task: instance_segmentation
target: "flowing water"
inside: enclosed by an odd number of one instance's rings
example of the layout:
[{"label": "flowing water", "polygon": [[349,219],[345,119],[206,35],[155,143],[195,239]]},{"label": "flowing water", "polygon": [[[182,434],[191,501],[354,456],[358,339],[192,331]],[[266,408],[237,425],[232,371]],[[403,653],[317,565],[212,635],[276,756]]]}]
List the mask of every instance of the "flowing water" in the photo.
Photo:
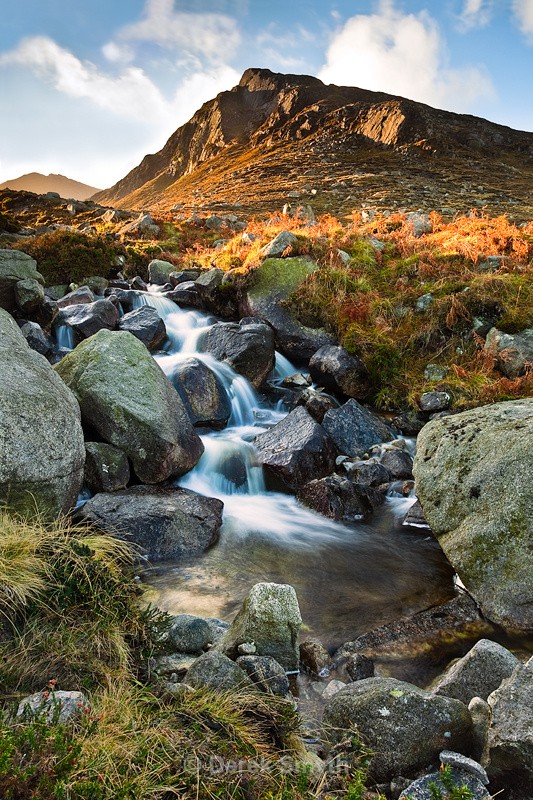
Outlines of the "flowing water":
[{"label": "flowing water", "polygon": [[[283,418],[288,411],[278,402],[259,396],[246,379],[238,375],[226,364],[201,351],[202,334],[217,320],[201,312],[182,310],[168,299],[152,293],[138,295],[137,305],[148,304],[156,308],[167,326],[168,342],[164,350],[154,356],[162,369],[171,380],[178,364],[193,355],[212,369],[231,402],[231,416],[225,430],[203,434],[205,452],[196,468],[179,480],[179,485],[224,501],[224,521],[218,543],[205,553],[185,563],[162,563],[146,573],[143,579],[151,585],[151,600],[172,613],[190,613],[231,620],[252,585],[260,581],[290,583],[297,591],[305,626],[332,648],[373,627],[443,601],[452,596],[452,572],[434,538],[402,529],[400,523],[413,499],[390,496],[368,524],[340,525],[300,505],[293,496],[267,491],[253,443],[254,437]],[[278,353],[272,379],[274,383],[296,371],[289,361]]]}]

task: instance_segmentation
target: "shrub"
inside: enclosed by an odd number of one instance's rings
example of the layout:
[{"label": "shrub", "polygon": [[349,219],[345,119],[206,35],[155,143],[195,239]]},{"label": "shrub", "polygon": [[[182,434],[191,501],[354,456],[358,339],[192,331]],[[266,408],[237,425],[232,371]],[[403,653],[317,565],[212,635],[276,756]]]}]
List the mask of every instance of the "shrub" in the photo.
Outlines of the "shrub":
[{"label": "shrub", "polygon": [[122,252],[122,248],[101,236],[91,236],[76,232],[58,230],[16,244],[16,248],[22,250],[36,260],[39,271],[43,274],[47,285],[75,283],[81,282],[83,278],[94,275],[98,275],[108,278],[117,270],[114,264],[117,255]]}]

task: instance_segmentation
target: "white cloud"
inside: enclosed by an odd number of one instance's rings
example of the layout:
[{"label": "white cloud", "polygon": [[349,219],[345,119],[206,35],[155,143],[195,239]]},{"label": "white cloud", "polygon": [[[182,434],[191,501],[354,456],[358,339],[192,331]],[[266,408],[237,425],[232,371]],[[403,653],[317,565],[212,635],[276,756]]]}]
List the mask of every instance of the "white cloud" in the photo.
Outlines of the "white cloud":
[{"label": "white cloud", "polygon": [[198,57],[205,62],[216,64],[227,62],[235,53],[241,40],[238,24],[234,18],[221,13],[202,13],[174,11],[174,0],[146,0],[142,18],[137,22],[128,25],[119,30],[117,37],[127,41],[143,41],[171,49],[176,49]]},{"label": "white cloud", "polygon": [[106,59],[112,63],[122,63],[126,64],[134,60],[134,54],[132,48],[125,44],[118,44],[115,42],[111,41],[102,46],[102,52]]},{"label": "white cloud", "polygon": [[518,21],[520,28],[524,34],[533,40],[533,0],[512,0],[512,9]]},{"label": "white cloud", "polygon": [[487,25],[491,18],[493,7],[493,0],[464,0],[463,10],[460,16],[460,23],[463,30],[469,30],[475,27],[483,27]]},{"label": "white cloud", "polygon": [[425,11],[415,14],[404,14],[396,10],[392,0],[382,0],[376,13],[372,15],[360,15],[350,18],[333,37],[326,54],[326,64],[318,75],[324,82],[355,86],[402,96],[435,106],[456,111],[467,111],[474,101],[484,96],[492,96],[494,92],[490,79],[484,70],[478,67],[452,68],[448,66],[447,49],[434,19]]}]

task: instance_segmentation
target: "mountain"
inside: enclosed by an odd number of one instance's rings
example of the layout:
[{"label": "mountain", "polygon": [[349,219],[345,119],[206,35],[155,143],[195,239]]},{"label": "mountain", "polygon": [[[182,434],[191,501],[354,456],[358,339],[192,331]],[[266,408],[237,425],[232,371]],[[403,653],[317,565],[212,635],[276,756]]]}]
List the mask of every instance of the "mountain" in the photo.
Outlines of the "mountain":
[{"label": "mountain", "polygon": [[21,191],[29,191],[38,194],[44,194],[48,192],[55,192],[65,199],[74,199],[82,202],[101,190],[96,188],[68,178],[62,175],[56,174],[42,175],[44,174],[33,172],[0,184],[0,189],[11,189]]},{"label": "mountain", "polygon": [[311,199],[316,210],[348,211],[364,204],[377,208],[418,207],[464,210],[478,204],[493,213],[511,212],[531,218],[533,210],[530,188],[533,177],[533,134],[517,131],[476,117],[443,111],[400,97],[355,88],[326,85],[312,76],[278,74],[256,68],[246,70],[237,86],[204,104],[187,123],[176,130],[157,154],[149,155],[114,186],[93,196],[97,202],[128,208],[148,208],[165,211],[177,202],[200,209],[238,204],[250,212],[276,208],[292,196]]}]

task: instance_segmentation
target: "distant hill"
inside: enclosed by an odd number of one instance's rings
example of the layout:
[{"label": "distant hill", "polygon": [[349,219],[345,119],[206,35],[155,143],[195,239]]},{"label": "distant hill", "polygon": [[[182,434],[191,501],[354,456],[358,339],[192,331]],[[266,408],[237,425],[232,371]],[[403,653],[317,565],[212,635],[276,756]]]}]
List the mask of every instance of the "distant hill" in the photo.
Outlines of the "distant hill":
[{"label": "distant hill", "polygon": [[38,194],[44,194],[48,192],[55,192],[65,199],[73,199],[84,201],[100,190],[96,188],[68,178],[62,175],[54,174],[45,175],[34,172],[0,184],[0,189],[11,189],[21,191],[29,191]]},{"label": "distant hill", "polygon": [[365,204],[375,209],[418,208],[448,209],[448,214],[485,206],[490,214],[509,213],[527,218],[533,217],[533,136],[477,117],[444,111],[407,99],[355,88],[327,85],[312,76],[277,74],[265,69],[246,69],[238,85],[204,104],[187,123],[177,129],[158,153],[150,155],[111,188],[95,194],[94,201],[124,208],[149,208],[164,211],[176,203],[202,209],[238,204],[245,211],[254,213],[275,208],[295,196],[301,202],[312,202],[315,211],[348,212]]}]

